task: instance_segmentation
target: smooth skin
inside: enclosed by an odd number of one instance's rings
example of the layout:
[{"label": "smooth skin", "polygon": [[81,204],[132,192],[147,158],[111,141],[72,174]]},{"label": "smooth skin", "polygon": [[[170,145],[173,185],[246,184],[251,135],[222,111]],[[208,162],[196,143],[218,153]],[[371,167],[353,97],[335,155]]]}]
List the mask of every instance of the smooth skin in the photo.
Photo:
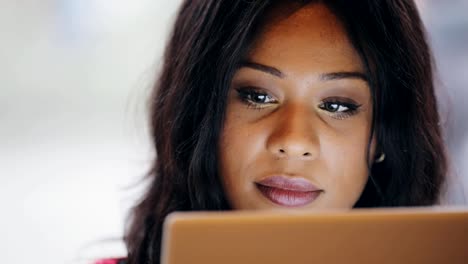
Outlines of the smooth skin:
[{"label": "smooth skin", "polygon": [[[273,9],[267,19],[247,58],[235,74],[229,91],[226,116],[220,144],[220,174],[229,201],[234,209],[277,209],[283,207],[270,201],[258,189],[256,183],[271,176],[279,175],[306,179],[321,190],[318,198],[298,209],[311,210],[329,208],[352,208],[359,198],[368,179],[368,168],[367,151],[371,134],[372,108],[371,92],[365,76],[363,63],[350,41],[340,21],[325,5],[315,3],[299,8],[284,4]],[[375,142],[373,138],[371,146],[370,157],[374,158]]]}]

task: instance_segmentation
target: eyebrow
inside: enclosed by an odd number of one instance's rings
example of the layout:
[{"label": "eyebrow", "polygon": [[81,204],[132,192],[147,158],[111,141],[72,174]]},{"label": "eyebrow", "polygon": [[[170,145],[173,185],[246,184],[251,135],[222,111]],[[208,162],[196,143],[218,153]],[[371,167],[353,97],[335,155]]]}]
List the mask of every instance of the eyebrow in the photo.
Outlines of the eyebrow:
[{"label": "eyebrow", "polygon": [[326,73],[320,74],[319,79],[323,81],[336,80],[349,78],[352,79],[360,79],[366,82],[368,82],[368,78],[367,78],[366,74],[359,72],[344,71],[340,72],[336,72]]},{"label": "eyebrow", "polygon": [[[337,72],[323,73],[319,75],[319,80],[323,81],[327,81],[345,79],[360,79],[364,81],[368,82],[368,78],[366,74],[360,72],[348,71],[340,71],[342,72]],[[284,78],[286,76],[283,72],[278,69],[274,67],[254,62],[248,61],[243,61],[238,68],[246,67],[261,71],[280,78]]]},{"label": "eyebrow", "polygon": [[285,76],[285,74],[276,68],[271,66],[264,65],[262,64],[249,61],[243,61],[240,66],[239,68],[246,67],[261,71],[275,76],[280,78],[284,78]]}]

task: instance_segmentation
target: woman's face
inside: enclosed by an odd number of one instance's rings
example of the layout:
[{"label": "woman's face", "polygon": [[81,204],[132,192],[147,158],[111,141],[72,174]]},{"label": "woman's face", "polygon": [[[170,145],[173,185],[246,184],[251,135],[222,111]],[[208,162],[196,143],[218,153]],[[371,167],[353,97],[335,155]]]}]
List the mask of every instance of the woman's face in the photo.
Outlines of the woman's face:
[{"label": "woman's face", "polygon": [[[249,209],[302,208],[307,210],[323,208],[352,208],[362,193],[368,177],[366,155],[370,134],[372,115],[372,100],[361,60],[347,37],[344,29],[335,16],[322,4],[311,4],[281,17],[282,10],[273,11],[245,61],[235,74],[229,91],[226,117],[220,144],[220,172],[228,199],[234,209]],[[371,158],[375,147],[371,146]]]}]

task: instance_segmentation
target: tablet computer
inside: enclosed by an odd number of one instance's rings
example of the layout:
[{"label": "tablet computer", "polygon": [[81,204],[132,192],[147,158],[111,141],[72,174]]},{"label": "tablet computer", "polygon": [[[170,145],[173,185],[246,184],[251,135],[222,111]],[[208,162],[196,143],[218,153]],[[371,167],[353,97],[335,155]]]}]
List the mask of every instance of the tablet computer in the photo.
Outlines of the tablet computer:
[{"label": "tablet computer", "polygon": [[430,207],[424,208],[378,209],[356,209],[348,211],[305,212],[295,211],[240,211],[218,212],[179,212],[169,215],[164,222],[161,257],[161,264],[220,264],[256,263],[275,264],[285,263],[304,264],[316,263],[325,264],[345,263],[349,264],[380,263],[446,263],[457,264],[468,263],[468,208],[443,208]]}]

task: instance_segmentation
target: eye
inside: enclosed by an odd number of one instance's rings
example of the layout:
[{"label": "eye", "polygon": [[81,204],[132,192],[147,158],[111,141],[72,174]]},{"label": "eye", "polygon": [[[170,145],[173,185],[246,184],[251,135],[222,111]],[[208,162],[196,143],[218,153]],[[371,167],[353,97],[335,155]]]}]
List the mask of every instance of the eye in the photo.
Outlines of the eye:
[{"label": "eye", "polygon": [[240,88],[236,89],[240,100],[245,103],[249,106],[251,106],[255,108],[262,108],[262,106],[272,104],[277,102],[277,100],[271,95],[265,92],[253,87],[243,87],[245,88]]},{"label": "eye", "polygon": [[345,112],[351,110],[349,109],[351,108],[346,105],[340,103],[332,102],[324,102],[321,107],[322,109],[332,113],[337,112]]},{"label": "eye", "polygon": [[340,98],[331,98],[323,101],[319,106],[319,108],[325,111],[334,118],[339,119],[344,119],[352,116],[359,112],[358,111],[361,105],[356,104],[358,103],[353,102],[352,103],[350,99]]}]

